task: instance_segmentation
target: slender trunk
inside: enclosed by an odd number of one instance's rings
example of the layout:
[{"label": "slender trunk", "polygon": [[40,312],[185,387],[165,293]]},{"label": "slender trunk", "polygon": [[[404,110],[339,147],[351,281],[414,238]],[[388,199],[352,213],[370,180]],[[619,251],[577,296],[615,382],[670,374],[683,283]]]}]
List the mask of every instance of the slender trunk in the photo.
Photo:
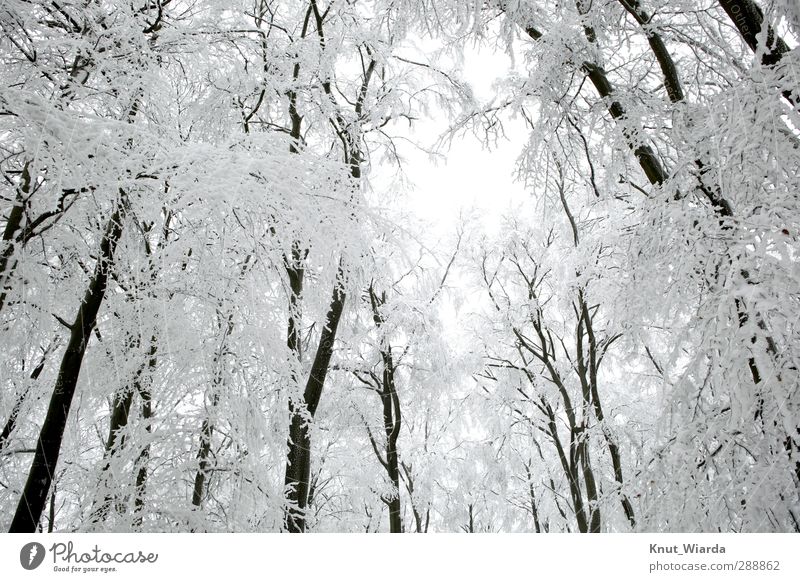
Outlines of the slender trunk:
[{"label": "slender trunk", "polygon": [[305,513],[308,498],[310,467],[310,450],[309,421],[313,419],[320,400],[332,355],[338,327],[343,310],[346,297],[342,284],[342,265],[340,261],[331,301],[326,318],[326,323],[321,333],[319,343],[304,391],[302,403],[290,403],[291,416],[289,433],[287,462],[285,473],[285,486],[288,504],[284,522],[285,530],[291,533],[301,533],[305,531],[306,522]]},{"label": "slender trunk", "polygon": [[[23,406],[28,395],[28,391],[24,390],[17,396],[9,416],[0,435],[0,451],[2,451],[16,426],[16,422]],[[59,341],[57,337],[45,350],[36,366],[30,375],[30,379],[34,381],[38,379],[45,366],[46,360],[50,352],[57,347]]]},{"label": "slender trunk", "polygon": [[[192,505],[198,508],[201,507],[205,492],[205,484],[209,471],[208,466],[214,427],[212,420],[207,416],[203,421],[201,428],[200,441],[200,445],[197,456],[198,469],[194,481],[192,500]],[[219,397],[218,393],[214,393],[211,402],[211,409],[215,410],[217,406]]]},{"label": "slender trunk", "polygon": [[471,502],[468,506],[468,524],[462,527],[466,533],[475,533],[474,512],[474,506]]},{"label": "slender trunk", "polygon": [[386,436],[386,444],[387,473],[395,493],[388,503],[390,526],[390,533],[402,533],[400,486],[400,479],[398,458],[397,443],[401,423],[399,403],[394,383],[394,370],[391,352],[384,352],[383,356],[384,362],[384,373],[383,392],[381,396],[383,407],[384,425]]},{"label": "slender trunk", "polygon": [[[224,331],[213,363],[214,367],[212,386],[213,393],[211,398],[210,407],[211,412],[203,419],[200,434],[200,443],[197,457],[198,469],[195,477],[191,504],[195,507],[200,508],[204,499],[207,479],[209,472],[209,459],[211,452],[212,439],[214,431],[213,416],[219,402],[220,389],[224,386],[224,358],[226,347],[227,339],[233,329],[233,317],[231,312],[223,324],[221,320],[219,327]],[[245,259],[242,269],[242,276],[246,271],[250,256]]]},{"label": "slender trunk", "polygon": [[[631,501],[628,497],[622,490],[625,483],[623,475],[620,452],[616,440],[606,422],[597,387],[596,370],[596,346],[591,324],[590,322],[586,327],[589,332],[591,368],[592,370],[591,374],[592,380],[590,384],[592,395],[592,401],[595,415],[602,428],[603,434],[608,447],[615,479],[620,489],[620,498],[624,513],[632,528],[635,528],[636,522],[635,515]],[[588,317],[588,312],[585,312]]]},{"label": "slender trunk", "polygon": [[651,17],[641,6],[638,0],[619,0],[622,5],[642,28],[653,53],[657,60],[664,76],[664,84],[671,102],[683,101],[684,97],[676,66],[660,35],[655,31],[651,22]]},{"label": "slender trunk", "polygon": [[0,254],[0,282],[2,282],[2,287],[0,287],[0,311],[4,307],[7,290],[6,287],[6,281],[10,275],[12,268],[9,268],[9,262],[14,253],[15,247],[16,231],[20,228],[24,205],[22,201],[18,200],[12,208],[9,214],[3,236],[3,248]]},{"label": "slender trunk", "polygon": [[4,426],[2,433],[0,433],[0,452],[4,449],[9,438],[16,426],[17,419],[26,400],[27,392],[24,391],[17,395],[8,418]]},{"label": "slender trunk", "polygon": [[99,489],[98,493],[102,496],[102,500],[99,504],[95,503],[88,520],[92,523],[101,523],[105,521],[111,509],[114,495],[109,482],[109,473],[112,461],[117,452],[122,448],[125,439],[121,432],[127,425],[134,394],[132,387],[127,386],[115,394],[112,409],[109,425],[109,429],[100,470]]},{"label": "slender trunk", "polygon": [[412,467],[404,462],[400,464],[405,476],[404,480],[403,480],[407,490],[409,500],[414,518],[416,533],[425,533],[427,530],[427,524],[423,521],[423,517],[420,513],[414,493],[414,480],[412,474]]},{"label": "slender trunk", "polygon": [[[96,523],[105,521],[112,505],[113,491],[108,481],[110,477],[109,472],[113,458],[123,448],[125,441],[123,430],[128,426],[133,400],[136,394],[143,395],[143,376],[147,383],[151,380],[157,361],[157,338],[154,333],[150,338],[146,359],[139,365],[128,385],[115,392],[109,422],[109,429],[100,474],[100,483],[104,501],[91,513],[91,521]],[[152,248],[148,239],[149,227],[140,224],[146,254],[150,267],[150,284],[156,284],[157,272],[153,267]],[[164,235],[158,245],[159,249],[168,241],[168,230],[171,219],[171,212],[165,212]],[[128,349],[138,349],[141,345],[141,333],[137,329],[136,334],[129,344]],[[125,509],[118,504],[121,513]],[[129,301],[135,301],[135,297],[131,296]]]},{"label": "slender trunk", "polygon": [[284,519],[284,529],[291,533],[301,533],[305,531],[305,510],[308,499],[310,464],[310,441],[307,424],[302,414],[302,405],[290,402],[290,418],[287,462],[285,474],[285,481],[287,501],[288,505]]},{"label": "slender trunk", "polygon": [[582,422],[576,429],[576,463],[580,465],[586,490],[589,515],[589,533],[596,533],[600,532],[600,522],[601,516],[598,501],[597,486],[594,472],[591,462],[589,447],[589,436],[586,430],[586,425],[591,407],[591,390],[588,379],[583,344],[586,323],[581,313],[576,329],[577,367],[578,376],[580,381],[583,401],[582,408]]},{"label": "slender trunk", "polygon": [[[308,450],[310,443],[303,415],[304,404],[290,398],[288,404],[290,417],[289,444],[285,482],[287,486],[298,488],[297,492],[291,489],[287,493],[287,499],[290,505],[296,505],[299,512],[301,505],[300,498],[304,495],[303,509],[308,502],[310,485],[305,485],[306,491],[300,483],[307,484],[310,471],[310,460]],[[287,346],[298,365],[302,364],[302,353],[299,332],[301,317],[301,298],[303,290],[304,272],[299,243],[293,242],[291,258],[285,260],[290,287],[288,328],[287,333]],[[289,507],[284,517],[284,527],[289,532],[303,531],[305,527],[304,518],[300,518],[299,514],[293,514],[293,509]],[[292,116],[292,132],[299,134],[300,118],[296,114]],[[296,385],[298,380],[294,371],[291,372],[292,383]],[[292,471],[291,476],[289,466],[297,468],[306,467],[298,472]],[[296,151],[293,143],[291,151]]]},{"label": "slender trunk", "polygon": [[132,387],[127,387],[115,395],[110,419],[109,430],[105,448],[111,457],[114,451],[123,446],[125,438],[120,431],[127,426],[134,393]]},{"label": "slender trunk", "polygon": [[38,439],[33,462],[9,531],[14,532],[35,532],[41,517],[56,468],[67,419],[90,335],[95,326],[98,313],[105,295],[108,275],[112,264],[116,247],[122,233],[123,203],[124,193],[120,191],[120,199],[114,212],[109,220],[100,244],[100,250],[95,270],[71,328],[69,341],[62,359],[55,387],[48,408],[47,414]]},{"label": "slender trunk", "polygon": [[[130,385],[115,393],[109,424],[109,430],[106,442],[102,466],[100,470],[100,481],[103,492],[103,501],[91,513],[90,522],[99,523],[105,521],[111,508],[113,499],[113,492],[108,483],[110,467],[113,459],[126,443],[122,431],[127,427],[134,397],[138,393],[141,398],[143,391],[143,376],[147,373],[151,376],[156,364],[157,340],[155,334],[151,339],[146,361],[137,369]],[[143,413],[145,404],[142,404]]]},{"label": "slender trunk", "polygon": [[305,253],[301,251],[299,242],[295,241],[292,246],[291,259],[287,259],[285,267],[289,280],[290,287],[289,308],[288,328],[287,333],[287,346],[298,362],[302,362],[302,357],[301,344],[299,330],[301,319],[300,304],[303,292],[304,274],[303,262],[305,258]]},{"label": "slender trunk", "polygon": [[[759,51],[759,40],[764,24],[764,14],[754,0],[717,0],[746,43],[754,53]],[[768,67],[776,66],[785,54],[791,50],[787,44],[776,32],[772,26],[767,25],[766,44],[761,55],[761,64]],[[799,103],[800,96],[792,94],[792,90],[783,89],[782,94],[789,103],[796,107]]]},{"label": "slender trunk", "polygon": [[[684,99],[673,58],[656,32],[649,25],[649,17],[641,9],[637,0],[619,0],[643,28],[661,68],[671,101],[676,104]],[[759,51],[758,38],[764,25],[763,12],[753,0],[718,0],[720,4],[749,47],[755,52]],[[732,230],[733,206],[724,197],[716,184],[708,185],[704,179],[707,172],[702,161],[698,159],[694,161],[699,173],[699,187],[720,218],[720,224],[723,231]],[[762,65],[770,67],[776,65],[790,49],[772,27],[767,25],[766,45],[761,58]],[[747,368],[758,393],[758,406],[755,414],[757,418],[763,415],[764,398],[760,393],[762,375],[753,355],[747,358]],[[800,439],[787,434],[784,445],[800,484]],[[757,327],[764,332],[767,353],[778,368],[778,349],[761,314],[757,312],[755,316]],[[740,329],[746,325],[750,317],[744,303],[740,298],[735,298],[734,305]],[[794,106],[798,105],[797,97],[785,89],[781,94]],[[741,268],[740,273],[746,283],[752,285],[752,279],[748,270]],[[751,338],[751,344],[757,344],[757,338],[754,334]],[[776,375],[780,381],[780,371]]]},{"label": "slender trunk", "polygon": [[579,478],[576,470],[575,460],[571,449],[570,459],[568,459],[562,443],[558,434],[555,415],[551,407],[544,399],[542,403],[547,414],[548,420],[547,424],[549,435],[555,446],[563,472],[568,483],[573,509],[579,532],[585,534],[588,530],[588,524],[584,508],[582,495]]},{"label": "slender trunk", "polygon": [[[383,410],[383,414],[386,443],[386,460],[385,469],[394,489],[393,496],[386,501],[389,511],[390,533],[402,533],[400,486],[400,478],[397,443],[401,426],[401,410],[395,382],[395,370],[391,345],[382,337],[380,350],[383,367],[381,399]],[[376,329],[380,332],[384,322],[380,309],[386,300],[385,291],[379,298],[371,285],[369,293]]]},{"label": "slender trunk", "polygon": [[582,426],[577,437],[577,450],[586,490],[588,510],[589,510],[589,533],[599,533],[601,530],[601,513],[599,505],[599,501],[598,488],[591,461],[588,438],[584,425]]},{"label": "slender trunk", "polygon": [[540,524],[537,502],[535,494],[532,475],[530,469],[530,464],[526,463],[524,465],[526,472],[529,490],[529,500],[532,516],[534,521],[535,533],[541,533],[542,531]]},{"label": "slender trunk", "polygon": [[[290,398],[288,404],[290,419],[288,442],[289,449],[284,483],[288,486],[287,497],[288,506],[284,516],[284,526],[287,531],[295,533],[305,531],[305,518],[303,512],[309,499],[310,441],[303,416],[304,405]],[[287,338],[287,347],[300,367],[303,359],[299,329],[302,319],[301,304],[304,281],[304,267],[305,253],[301,252],[299,241],[292,241],[291,257],[284,257],[285,266],[289,281],[290,290]],[[290,153],[298,153],[301,140],[302,117],[297,110],[297,92],[292,90],[288,92],[289,99],[290,135],[292,139],[290,146]],[[311,13],[311,6],[307,9],[301,35],[305,38]],[[296,62],[293,69],[293,80],[297,80],[300,70],[300,63]],[[291,372],[292,385],[297,385],[298,379],[294,371]]]},{"label": "slender trunk", "polygon": [[0,312],[4,307],[7,294],[7,281],[15,267],[8,265],[15,251],[15,247],[21,238],[18,233],[21,227],[26,201],[26,197],[30,195],[31,189],[30,162],[26,162],[22,169],[21,182],[14,205],[9,212],[2,238],[3,244],[0,254]]},{"label": "slender trunk", "polygon": [[[133,523],[133,529],[141,528],[142,522],[142,514],[144,510],[147,478],[147,466],[150,454],[150,444],[148,439],[137,460],[136,465],[138,468],[136,476],[136,484],[134,500],[134,511],[135,517]],[[152,414],[152,401],[151,394],[148,388],[142,387],[140,391],[142,420],[149,438],[152,431],[152,426],[151,422]],[[153,362],[151,369],[155,366],[154,358],[150,360]]]},{"label": "slender trunk", "polygon": [[[290,424],[285,482],[287,505],[284,521],[285,530],[292,533],[303,533],[307,524],[305,513],[308,499],[310,466],[310,447],[309,424],[313,419],[320,400],[332,355],[338,326],[343,310],[345,299],[345,292],[343,288],[343,257],[339,263],[333,294],[320,340],[304,391],[302,402],[290,402]],[[350,169],[350,176],[357,181],[361,178],[362,153],[357,135],[361,130],[357,124],[354,130],[338,111],[332,122],[342,143],[345,160]],[[321,14],[315,0],[311,0],[306,14],[301,34],[304,38],[313,12],[320,49],[324,52],[326,44],[324,32],[324,23],[327,13]],[[372,59],[364,74],[360,93],[354,107],[357,119],[361,119],[367,90],[376,62]],[[333,95],[330,80],[323,80],[322,85],[323,90],[334,104],[337,98]],[[296,98],[290,93],[290,106],[296,107]],[[299,117],[292,114],[292,131],[295,132],[295,122]],[[300,65],[296,62],[293,76],[296,80]]]},{"label": "slender trunk", "polygon": [[590,526],[593,516],[591,512],[591,499],[589,499],[589,508],[584,504],[582,487],[581,485],[582,481],[589,495],[588,485],[585,481],[585,474],[582,479],[581,467],[581,455],[582,451],[581,442],[582,435],[578,426],[571,426],[570,431],[569,454],[568,465],[565,472],[571,484],[571,492],[573,496],[573,500],[580,533],[586,533],[590,531]]}]

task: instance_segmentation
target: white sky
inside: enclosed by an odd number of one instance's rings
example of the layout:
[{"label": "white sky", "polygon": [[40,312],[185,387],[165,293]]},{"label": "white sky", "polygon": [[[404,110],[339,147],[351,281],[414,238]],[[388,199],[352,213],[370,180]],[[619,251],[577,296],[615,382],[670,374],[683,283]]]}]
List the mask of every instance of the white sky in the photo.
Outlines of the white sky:
[{"label": "white sky", "polygon": [[[508,139],[499,141],[488,151],[477,137],[470,132],[454,140],[435,160],[424,152],[402,141],[396,143],[404,161],[405,176],[412,185],[399,202],[443,236],[454,232],[461,214],[476,216],[486,230],[493,230],[502,215],[509,212],[515,202],[528,195],[522,185],[513,180],[515,162],[522,149],[527,136],[524,126],[518,119],[505,124]],[[491,98],[494,79],[505,74],[511,65],[510,59],[504,54],[485,49],[468,51],[463,66],[464,75],[482,104]],[[448,121],[443,114],[440,120],[418,120],[407,137],[428,149],[448,127]]]}]

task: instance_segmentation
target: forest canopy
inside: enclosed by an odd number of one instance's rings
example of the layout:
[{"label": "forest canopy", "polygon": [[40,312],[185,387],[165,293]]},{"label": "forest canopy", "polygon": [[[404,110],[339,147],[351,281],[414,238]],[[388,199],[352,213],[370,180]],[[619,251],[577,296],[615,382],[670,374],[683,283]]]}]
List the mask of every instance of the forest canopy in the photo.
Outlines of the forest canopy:
[{"label": "forest canopy", "polygon": [[[0,524],[6,531],[227,532],[800,532],[800,9],[794,0],[233,0],[4,0],[0,12]],[[408,179],[420,154],[478,172],[497,187],[479,193],[500,217],[494,225],[453,205],[443,223],[409,203],[409,193],[423,192],[433,209],[445,194]],[[490,157],[459,159],[456,144],[471,142],[493,153],[516,135],[512,176]],[[513,179],[525,196],[509,205],[501,190]],[[453,186],[446,200],[474,195]],[[476,54],[502,66],[477,68]]]}]

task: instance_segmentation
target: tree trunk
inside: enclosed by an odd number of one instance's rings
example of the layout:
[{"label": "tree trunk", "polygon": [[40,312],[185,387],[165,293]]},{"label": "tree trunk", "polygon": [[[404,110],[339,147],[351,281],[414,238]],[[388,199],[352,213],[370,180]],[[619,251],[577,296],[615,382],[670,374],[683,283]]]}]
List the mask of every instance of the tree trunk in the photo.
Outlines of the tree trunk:
[{"label": "tree trunk", "polygon": [[424,521],[417,504],[417,500],[414,494],[414,479],[412,473],[412,467],[404,462],[400,464],[405,476],[404,482],[408,493],[409,500],[414,518],[416,533],[427,533],[427,530],[429,518],[429,506],[426,511],[426,515]]},{"label": "tree trunk", "polygon": [[14,206],[10,210],[2,237],[3,247],[0,253],[0,312],[4,308],[7,293],[6,282],[13,270],[13,266],[9,267],[9,262],[14,253],[15,247],[21,237],[16,233],[20,229],[26,202],[25,197],[30,195],[31,187],[30,162],[26,162],[23,168],[21,176],[21,183]]},{"label": "tree trunk", "polygon": [[133,387],[127,386],[115,394],[109,423],[109,430],[107,438],[100,471],[99,488],[98,493],[102,496],[102,500],[99,504],[95,503],[89,518],[90,523],[101,523],[105,521],[111,509],[113,499],[113,495],[109,485],[109,472],[112,460],[117,452],[124,445],[124,436],[120,433],[128,425],[128,419],[133,400]]},{"label": "tree trunk", "polygon": [[[27,391],[23,391],[17,396],[9,416],[0,435],[0,451],[2,451],[16,426],[17,419],[28,394]],[[44,351],[38,363],[30,375],[30,380],[37,380],[44,368],[48,356],[51,351],[56,348],[59,342],[59,338],[57,337]]]},{"label": "tree trunk", "polygon": [[[209,472],[209,460],[214,429],[213,411],[218,407],[220,390],[225,386],[224,361],[227,340],[233,329],[233,314],[229,313],[225,321],[219,321],[219,329],[223,331],[219,346],[213,362],[214,367],[212,383],[213,392],[210,404],[211,412],[203,420],[200,433],[200,443],[197,456],[198,468],[194,482],[191,505],[200,509],[205,493],[206,482]],[[242,277],[246,271],[251,258],[249,254],[242,266]]]},{"label": "tree trunk", "polygon": [[[754,0],[718,0],[721,6],[741,35],[743,39],[753,52],[757,52],[759,48],[758,43],[758,37],[762,30],[764,22],[763,12]],[[766,43],[761,59],[761,63],[766,66],[776,65],[790,49],[784,40],[778,35],[772,27],[768,25]],[[791,95],[788,91],[783,93],[789,101],[796,104]]]},{"label": "tree trunk", "polygon": [[394,383],[394,370],[391,353],[390,348],[383,353],[384,365],[384,373],[383,392],[381,396],[383,407],[384,426],[386,435],[386,444],[387,473],[395,493],[388,503],[390,526],[390,533],[402,533],[400,486],[400,478],[397,445],[401,421],[399,402]]},{"label": "tree trunk", "polygon": [[[287,504],[284,519],[284,528],[288,533],[301,533],[305,531],[306,523],[305,513],[309,494],[310,448],[309,424],[313,419],[320,400],[333,351],[333,347],[346,296],[343,286],[343,257],[339,263],[333,294],[320,340],[304,391],[302,402],[290,402],[290,423],[285,481]],[[360,144],[350,132],[349,123],[337,112],[334,125],[344,146],[344,158],[350,169],[350,176],[355,180],[360,180],[362,156]],[[316,2],[312,0],[307,11],[301,34],[305,38],[310,17],[313,12],[320,49],[325,49],[324,25],[325,15],[320,13]],[[373,59],[365,72],[360,93],[354,108],[357,118],[361,118],[363,105],[370,79],[376,63]],[[300,119],[295,109],[292,115],[292,134],[298,134]],[[322,85],[323,91],[335,102],[330,80],[323,80]],[[297,103],[294,94],[290,92],[290,106],[294,107]],[[296,80],[300,64],[296,62],[293,75]]]},{"label": "tree trunk", "polygon": [[309,423],[313,418],[319,403],[333,352],[333,348],[346,297],[342,284],[342,263],[340,262],[332,297],[313,363],[310,371],[301,403],[290,403],[290,423],[285,481],[288,506],[284,520],[284,529],[291,533],[301,533],[305,531],[306,523],[305,513],[309,493],[310,457],[310,448]]},{"label": "tree trunk", "polygon": [[530,462],[523,463],[525,469],[528,486],[529,500],[531,512],[534,521],[535,533],[542,533],[542,529],[540,524],[537,500],[535,495],[533,477],[530,468]]},{"label": "tree trunk", "polygon": [[101,242],[99,255],[95,270],[71,328],[69,341],[62,359],[54,391],[49,404],[47,414],[38,439],[33,461],[23,492],[10,527],[10,532],[31,533],[35,532],[45,506],[47,497],[56,468],[67,419],[90,335],[96,324],[96,318],[105,295],[108,275],[112,264],[116,247],[122,233],[123,203],[124,193],[120,192],[116,208],[108,222]]},{"label": "tree trunk", "polygon": [[[191,502],[194,507],[200,508],[202,504],[205,491],[205,484],[208,474],[208,459],[210,454],[211,444],[211,440],[213,436],[214,426],[212,420],[207,416],[203,421],[201,428],[200,445],[197,456],[198,468],[194,482],[192,500]],[[217,407],[219,395],[215,393],[212,398],[211,405],[212,411]]]},{"label": "tree trunk", "polygon": [[683,101],[684,97],[676,66],[659,34],[654,31],[650,16],[643,9],[638,0],[618,0],[641,27],[647,39],[652,51],[658,62],[664,76],[664,84],[671,102]]},{"label": "tree trunk", "polygon": [[[389,510],[390,533],[402,533],[400,486],[400,478],[397,445],[401,423],[401,414],[399,398],[396,390],[395,379],[395,370],[391,346],[385,338],[381,338],[381,347],[380,351],[383,367],[381,398],[386,442],[386,460],[385,469],[394,489],[392,497],[385,500]],[[370,286],[369,293],[376,329],[380,332],[384,322],[380,309],[386,300],[385,291],[379,299],[372,286]]]},{"label": "tree trunk", "polygon": [[[135,517],[133,523],[133,528],[137,529],[141,527],[146,489],[147,475],[147,464],[149,460],[150,450],[150,444],[148,441],[143,448],[137,460],[136,466],[138,467],[136,477],[136,481],[134,501],[134,511]],[[152,415],[152,399],[149,389],[142,387],[140,394],[142,405],[142,420],[145,426],[145,431],[150,435],[152,431],[151,419]],[[154,357],[151,361],[155,367]]]}]

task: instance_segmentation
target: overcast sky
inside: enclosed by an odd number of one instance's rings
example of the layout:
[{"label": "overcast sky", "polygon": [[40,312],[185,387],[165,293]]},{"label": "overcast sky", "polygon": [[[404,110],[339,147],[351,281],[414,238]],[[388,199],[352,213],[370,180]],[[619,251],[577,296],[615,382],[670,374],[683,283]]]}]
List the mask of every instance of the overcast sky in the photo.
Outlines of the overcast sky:
[{"label": "overcast sky", "polygon": [[[499,141],[488,151],[478,137],[469,132],[458,137],[434,159],[424,152],[402,141],[396,143],[404,161],[403,166],[406,178],[412,185],[397,201],[444,236],[453,232],[461,215],[471,215],[482,223],[486,230],[493,230],[503,214],[508,212],[514,203],[527,195],[522,185],[513,180],[515,162],[522,149],[527,136],[523,123],[513,122],[505,124],[508,139]],[[477,98],[483,103],[491,98],[493,81],[507,71],[512,61],[503,53],[485,49],[479,51],[471,50],[466,53],[463,68],[463,75],[471,85]],[[417,121],[408,137],[426,148],[431,147],[448,127],[448,121],[443,114],[440,119]],[[386,188],[381,177],[371,176],[377,189]]]}]

